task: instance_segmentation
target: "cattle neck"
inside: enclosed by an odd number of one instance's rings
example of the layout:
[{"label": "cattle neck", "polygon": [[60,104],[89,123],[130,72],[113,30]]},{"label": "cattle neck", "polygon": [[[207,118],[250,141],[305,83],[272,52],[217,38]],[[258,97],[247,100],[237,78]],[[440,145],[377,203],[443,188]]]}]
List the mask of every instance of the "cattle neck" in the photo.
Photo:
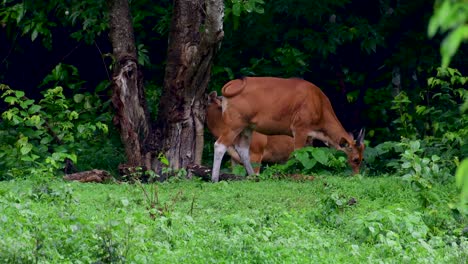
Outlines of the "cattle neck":
[{"label": "cattle neck", "polygon": [[329,138],[329,142],[327,142],[333,146],[333,147],[337,149],[341,149],[340,145],[340,141],[344,138],[348,143],[352,143],[353,139],[349,133],[345,130],[334,114],[333,117],[329,122],[328,121],[324,127],[324,134]]}]

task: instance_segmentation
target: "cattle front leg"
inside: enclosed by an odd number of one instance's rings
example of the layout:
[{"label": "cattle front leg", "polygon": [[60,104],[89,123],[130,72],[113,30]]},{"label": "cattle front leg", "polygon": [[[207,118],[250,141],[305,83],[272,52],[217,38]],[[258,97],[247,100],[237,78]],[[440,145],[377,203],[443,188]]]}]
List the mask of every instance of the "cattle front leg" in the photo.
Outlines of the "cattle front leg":
[{"label": "cattle front leg", "polygon": [[295,150],[304,147],[307,141],[308,137],[307,133],[299,132],[295,132],[294,135],[294,148]]},{"label": "cattle front leg", "polygon": [[250,129],[246,129],[240,134],[238,139],[235,145],[235,148],[238,153],[243,164],[249,176],[255,174],[250,161],[250,152],[249,154],[250,143],[252,132]]}]

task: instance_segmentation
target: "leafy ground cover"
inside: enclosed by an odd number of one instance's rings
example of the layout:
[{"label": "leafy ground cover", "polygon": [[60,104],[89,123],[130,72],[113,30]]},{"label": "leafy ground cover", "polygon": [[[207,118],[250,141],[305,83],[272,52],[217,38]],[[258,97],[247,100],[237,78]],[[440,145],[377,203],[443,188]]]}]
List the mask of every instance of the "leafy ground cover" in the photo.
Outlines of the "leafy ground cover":
[{"label": "leafy ground cover", "polygon": [[329,175],[316,177],[311,181],[273,180],[207,183],[196,180],[177,180],[155,185],[121,184],[93,184],[71,183],[58,180],[14,180],[0,183],[0,259],[5,263],[224,263],[466,263],[468,256],[468,241],[462,229],[467,226],[466,218],[453,212],[449,206],[458,196],[454,183],[434,186],[432,192],[436,198],[429,204],[421,202],[420,195],[406,182],[399,177],[356,177]]}]

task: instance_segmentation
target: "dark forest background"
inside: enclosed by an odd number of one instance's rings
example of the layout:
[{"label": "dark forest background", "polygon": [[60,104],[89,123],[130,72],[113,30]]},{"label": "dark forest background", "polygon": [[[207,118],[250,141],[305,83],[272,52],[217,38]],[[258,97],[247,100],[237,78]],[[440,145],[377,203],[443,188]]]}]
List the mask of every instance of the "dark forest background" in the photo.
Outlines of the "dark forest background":
[{"label": "dark forest background", "polygon": [[[365,126],[368,145],[367,158],[368,168],[381,172],[402,166],[402,149],[417,141],[420,146],[415,151],[420,157],[437,155],[452,173],[461,158],[466,157],[466,119],[459,108],[465,97],[468,54],[467,45],[460,45],[448,68],[441,69],[440,46],[445,34],[428,37],[428,23],[434,11],[435,1],[417,0],[336,0],[328,1],[292,0],[225,0],[224,37],[213,65],[209,90],[219,91],[224,83],[239,76],[263,76],[300,77],[316,84],[328,95],[340,120],[349,132]],[[122,153],[119,139],[112,123],[111,91],[109,87],[112,74],[112,47],[109,40],[106,1],[3,1],[0,8],[0,81],[4,94],[3,99],[14,96],[0,104],[3,119],[0,123],[1,137],[0,171],[7,172],[1,178],[9,178],[21,174],[21,165],[13,172],[10,166],[20,164],[29,169],[31,162],[39,162],[46,153],[57,153],[55,161],[78,158],[78,170],[100,168],[114,170],[125,158]],[[130,1],[139,62],[143,70],[146,93],[151,118],[156,118],[163,83],[172,10],[172,1],[142,1]],[[207,132],[203,163],[210,165],[213,140]],[[35,112],[30,105],[39,105],[44,114],[37,124],[31,117]],[[39,123],[46,126],[39,133],[28,130]],[[384,156],[388,161],[396,160],[392,167],[382,163]],[[35,101],[23,106],[18,103],[25,98]],[[16,104],[19,111],[14,113],[7,111]],[[50,142],[58,147],[43,146]],[[47,89],[61,87],[53,92]]]}]

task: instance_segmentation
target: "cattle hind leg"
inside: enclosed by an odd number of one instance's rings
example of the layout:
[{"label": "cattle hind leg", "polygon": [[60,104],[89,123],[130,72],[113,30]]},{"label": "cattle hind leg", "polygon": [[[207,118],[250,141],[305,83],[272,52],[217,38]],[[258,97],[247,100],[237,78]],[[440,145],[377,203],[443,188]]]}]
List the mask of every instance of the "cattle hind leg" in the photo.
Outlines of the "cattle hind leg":
[{"label": "cattle hind leg", "polygon": [[214,157],[212,173],[212,181],[214,182],[218,182],[219,180],[219,176],[221,164],[224,155],[227,150],[228,147],[232,146],[234,140],[238,135],[240,133],[240,129],[236,131],[229,131],[228,133],[221,136],[217,140],[214,145]]},{"label": "cattle hind leg", "polygon": [[214,159],[212,171],[212,181],[214,182],[218,182],[219,180],[219,176],[221,163],[224,155],[227,149],[226,145],[223,144],[216,141],[214,145]]},{"label": "cattle hind leg", "polygon": [[239,136],[238,140],[236,141],[235,148],[238,153],[243,164],[249,176],[255,174],[252,165],[250,161],[250,155],[249,151],[251,138],[252,134],[252,130],[248,129],[245,129]]},{"label": "cattle hind leg", "polygon": [[259,174],[261,166],[261,162],[263,157],[262,153],[254,153],[250,148],[250,159],[251,163],[254,168],[254,170],[255,174]]}]

